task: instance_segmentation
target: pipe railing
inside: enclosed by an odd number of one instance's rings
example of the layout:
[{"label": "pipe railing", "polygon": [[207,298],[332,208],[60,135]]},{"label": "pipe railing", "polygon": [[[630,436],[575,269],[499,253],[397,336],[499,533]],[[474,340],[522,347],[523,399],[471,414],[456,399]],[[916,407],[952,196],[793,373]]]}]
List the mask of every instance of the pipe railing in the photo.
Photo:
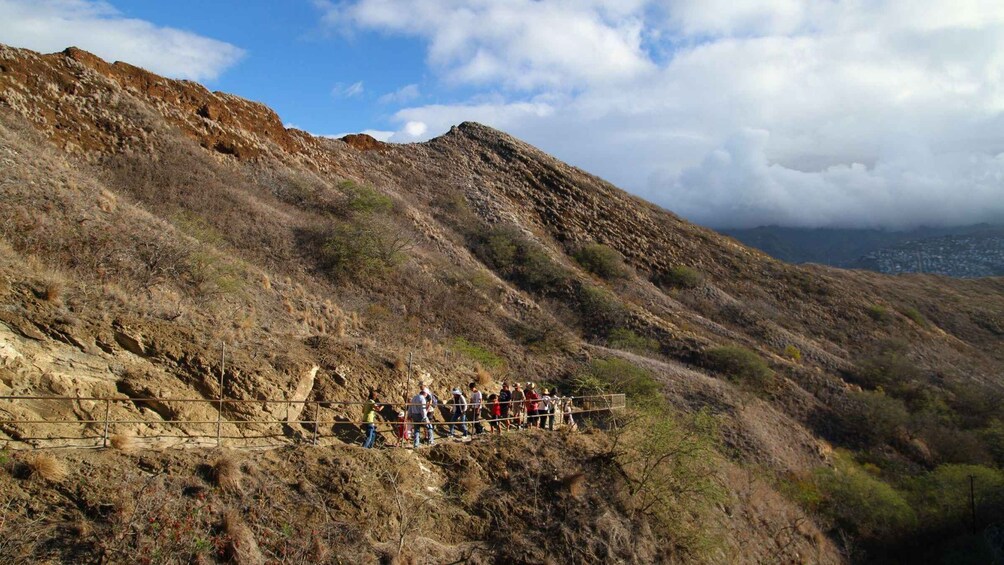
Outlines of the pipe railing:
[{"label": "pipe railing", "polygon": [[[217,446],[223,446],[223,440],[245,440],[283,438],[296,441],[296,434],[287,432],[251,434],[240,432],[241,427],[302,425],[309,428],[311,434],[310,443],[315,446],[319,439],[338,435],[336,431],[341,427],[347,432],[359,431],[367,422],[345,418],[335,419],[319,419],[318,408],[346,407],[360,407],[369,401],[342,401],[275,399],[118,397],[41,395],[2,395],[0,399],[0,412],[6,412],[3,408],[4,403],[63,401],[104,403],[103,417],[51,419],[0,417],[0,429],[10,436],[13,431],[11,442],[25,444],[32,442],[62,442],[74,440],[99,440],[98,445],[89,447],[108,447],[113,428],[119,425],[182,426],[215,425],[215,431],[204,433],[189,429],[183,434],[154,433],[134,437],[139,440],[167,439],[214,440]],[[556,411],[537,415],[544,422],[550,416],[559,427],[564,425],[569,414],[573,420],[581,415],[626,409],[625,394],[601,394],[596,395],[557,397],[550,402]],[[149,405],[201,403],[218,413],[211,419],[188,419],[180,418],[140,419],[115,417],[112,411],[113,404]],[[100,435],[29,437],[18,431],[8,429],[11,425],[85,426],[81,433],[85,435],[87,426],[100,425]],[[287,417],[283,419],[232,419],[223,417],[224,405],[260,405],[265,412],[269,405],[285,405]],[[489,403],[483,401],[478,421],[490,428],[493,421],[501,425],[528,419],[525,400],[498,403],[510,406],[510,416],[496,418],[490,414],[484,415]],[[378,403],[378,410],[388,406],[406,413],[404,421],[384,420],[377,423],[377,430],[381,433],[397,434],[403,424],[408,430],[412,427],[425,427],[425,422],[411,422],[407,413],[411,406],[429,406],[409,403]],[[301,414],[310,406],[315,406],[310,419],[289,419],[289,410],[292,405],[302,405]],[[435,428],[464,424],[472,427],[476,420],[458,421],[430,419],[430,424]],[[451,403],[439,402],[432,406],[430,413],[440,410],[451,410]],[[223,434],[223,425],[236,427],[240,435]],[[321,430],[332,427],[331,435],[326,435]],[[537,399],[538,406],[543,406],[543,400]]]}]

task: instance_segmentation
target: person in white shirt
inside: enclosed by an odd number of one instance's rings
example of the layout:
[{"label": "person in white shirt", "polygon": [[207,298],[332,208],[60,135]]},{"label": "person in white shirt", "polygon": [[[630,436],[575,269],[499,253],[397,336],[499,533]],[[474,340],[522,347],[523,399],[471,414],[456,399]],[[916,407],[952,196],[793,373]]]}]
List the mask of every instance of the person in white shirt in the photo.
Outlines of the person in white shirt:
[{"label": "person in white shirt", "polygon": [[483,400],[483,394],[477,387],[476,383],[472,382],[468,384],[471,392],[470,397],[470,405],[471,415],[470,420],[472,423],[476,434],[482,434],[484,429],[481,423],[481,415]]},{"label": "person in white shirt", "polygon": [[433,429],[428,417],[427,407],[428,405],[427,394],[424,390],[412,398],[408,408],[408,415],[409,419],[412,423],[413,433],[413,447],[417,449],[420,443],[420,430],[424,423],[426,431],[426,437],[428,445],[432,446],[434,444]]}]

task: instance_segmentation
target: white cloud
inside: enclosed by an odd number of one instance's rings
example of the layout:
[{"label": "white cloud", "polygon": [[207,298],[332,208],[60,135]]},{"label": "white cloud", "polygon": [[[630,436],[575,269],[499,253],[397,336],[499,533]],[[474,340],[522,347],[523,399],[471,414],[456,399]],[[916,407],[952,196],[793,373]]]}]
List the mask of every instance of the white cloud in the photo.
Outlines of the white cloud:
[{"label": "white cloud", "polygon": [[358,81],[350,84],[346,84],[338,83],[333,87],[331,92],[333,97],[340,98],[352,98],[361,95],[364,91],[364,85],[362,81]]},{"label": "white cloud", "polygon": [[409,84],[391,92],[387,93],[381,96],[378,100],[379,103],[386,104],[397,103],[397,104],[409,102],[421,96],[420,90],[417,84]]},{"label": "white cloud", "polygon": [[243,50],[231,44],[169,27],[159,27],[143,20],[126,18],[106,2],[95,0],[0,0],[0,41],[10,45],[45,52],[60,51],[70,46],[77,46],[110,61],[122,60],[166,76],[196,80],[212,80],[244,56]]},{"label": "white cloud", "polygon": [[559,87],[589,84],[634,76],[652,67],[641,48],[642,23],[638,16],[639,2],[605,3],[592,0],[562,0],[550,2],[531,0],[490,1],[434,0],[365,0],[326,5],[325,20],[329,25],[377,28],[428,40],[428,61],[455,83],[491,84],[499,82],[511,88],[525,90],[542,86]]},{"label": "white cloud", "polygon": [[[517,135],[560,157],[698,221],[720,226],[766,223],[842,226],[964,223],[1004,218],[1001,156],[1004,151],[1004,3],[977,0],[879,1],[749,0],[549,1],[430,0],[419,5],[401,0],[356,0],[328,8],[328,23],[417,37],[427,42],[429,63],[447,85],[462,85],[476,93],[469,101],[404,108],[392,116],[399,129],[390,140],[406,142],[439,134],[462,120],[480,121]],[[423,135],[407,129],[409,121],[427,125]]]}]

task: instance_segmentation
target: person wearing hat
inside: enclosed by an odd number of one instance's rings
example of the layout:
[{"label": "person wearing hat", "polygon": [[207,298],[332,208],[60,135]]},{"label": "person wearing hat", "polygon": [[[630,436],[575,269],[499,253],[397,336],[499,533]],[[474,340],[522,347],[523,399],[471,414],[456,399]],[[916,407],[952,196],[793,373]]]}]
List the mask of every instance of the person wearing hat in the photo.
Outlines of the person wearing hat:
[{"label": "person wearing hat", "polygon": [[511,418],[512,426],[518,428],[523,427],[523,421],[525,413],[525,394],[518,382],[516,382],[511,398],[512,402],[512,413]]},{"label": "person wearing hat", "polygon": [[427,410],[428,406],[427,389],[424,389],[413,397],[408,405],[408,418],[412,422],[413,448],[418,449],[420,442],[420,431],[421,427],[425,427],[428,445],[432,446],[434,442],[433,430],[429,419]]},{"label": "person wearing hat", "polygon": [[451,410],[450,424],[448,428],[448,437],[453,437],[455,427],[458,423],[464,439],[470,436],[466,424],[466,420],[467,402],[460,388],[454,388],[452,391],[452,398],[450,402]]}]

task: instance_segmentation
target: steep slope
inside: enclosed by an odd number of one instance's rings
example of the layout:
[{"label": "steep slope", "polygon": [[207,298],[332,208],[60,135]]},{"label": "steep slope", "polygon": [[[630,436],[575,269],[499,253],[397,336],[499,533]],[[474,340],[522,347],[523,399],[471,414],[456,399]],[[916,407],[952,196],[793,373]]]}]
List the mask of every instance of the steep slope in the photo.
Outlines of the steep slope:
[{"label": "steep slope", "polygon": [[[228,418],[289,420],[283,408],[264,399],[359,401],[372,386],[394,401],[412,390],[403,360],[413,352],[417,371],[439,391],[478,378],[489,390],[506,378],[553,383],[572,391],[605,359],[642,369],[657,385],[632,401],[660,392],[682,413],[711,415],[723,441],[717,474],[728,498],[692,520],[724,540],[717,555],[752,560],[839,560],[817,527],[844,527],[806,514],[774,488],[780,478],[806,480],[832,464],[831,443],[873,454],[874,465],[919,474],[943,462],[990,463],[993,444],[960,455],[949,448],[983,433],[1000,407],[990,407],[979,422],[963,422],[954,416],[1003,391],[1004,280],[957,281],[927,276],[889,278],[872,273],[787,265],[660,209],[492,128],[466,122],[428,143],[390,146],[360,135],[333,141],[286,129],[266,107],[184,81],[167,80],[123,63],[109,64],[76,48],[47,56],[0,45],[0,226],[0,393],[218,399],[221,344],[227,344],[224,396],[262,402],[225,406]],[[214,406],[163,402],[146,405],[115,404],[116,418],[142,421],[116,430],[155,443],[168,429],[188,438],[213,432],[208,425],[164,425],[164,419],[214,420]],[[684,526],[656,532],[660,518],[610,503],[619,527],[635,530],[640,546],[672,539],[683,558],[697,554]],[[40,402],[4,408],[21,421],[38,416],[92,420],[98,404]],[[888,433],[861,443],[873,399],[908,404],[914,420],[891,423]],[[722,346],[754,351],[776,376],[763,380],[742,378],[743,367],[721,363]],[[299,425],[229,427],[227,435],[272,434],[268,442],[295,443],[316,430]],[[40,425],[2,423],[0,438],[39,445],[59,433]],[[354,420],[354,411],[337,405],[311,405],[301,419]],[[591,483],[631,465],[605,467],[609,452],[598,447],[587,467]],[[588,254],[616,250],[611,271],[589,267]],[[948,419],[927,420],[921,397],[949,411]],[[616,559],[648,561],[653,553],[618,553]],[[341,445],[336,433],[322,434],[325,447]],[[504,454],[499,465],[513,465],[518,455]]]}]

